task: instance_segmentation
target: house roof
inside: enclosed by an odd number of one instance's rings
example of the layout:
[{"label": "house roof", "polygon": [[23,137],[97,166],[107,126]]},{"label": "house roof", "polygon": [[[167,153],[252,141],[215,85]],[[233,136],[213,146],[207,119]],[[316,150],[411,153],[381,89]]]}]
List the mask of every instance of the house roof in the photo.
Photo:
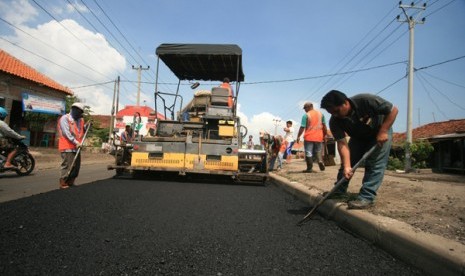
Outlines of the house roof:
[{"label": "house roof", "polygon": [[0,71],[2,71],[15,76],[35,82],[61,92],[72,95],[73,93],[70,89],[60,84],[39,72],[6,52],[0,49]]},{"label": "house roof", "polygon": [[110,127],[111,117],[110,115],[92,115],[91,118],[95,120],[93,121],[98,121],[100,124],[100,128],[105,128]]},{"label": "house roof", "polygon": [[[436,136],[459,133],[465,133],[465,119],[455,119],[457,120],[452,120],[427,124],[419,127],[412,130],[412,139],[414,140],[431,138]],[[400,143],[406,140],[406,132],[402,133],[394,133],[393,138],[394,143]]]},{"label": "house roof", "polygon": [[[154,117],[154,115],[152,115],[155,111],[151,107],[145,106],[140,106],[126,105],[124,109],[119,110],[117,114],[116,115],[117,119],[125,116],[134,116],[135,112],[139,112],[141,117]],[[164,119],[164,117],[162,114],[158,113],[158,118],[160,119]]]}]

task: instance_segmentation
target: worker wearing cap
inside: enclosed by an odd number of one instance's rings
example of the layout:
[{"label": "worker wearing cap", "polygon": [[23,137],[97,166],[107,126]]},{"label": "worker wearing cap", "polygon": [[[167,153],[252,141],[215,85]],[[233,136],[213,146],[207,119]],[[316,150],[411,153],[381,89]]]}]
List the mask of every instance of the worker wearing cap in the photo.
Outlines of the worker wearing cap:
[{"label": "worker wearing cap", "polygon": [[[72,106],[70,112],[61,117],[58,122],[58,132],[59,136],[58,143],[58,148],[60,152],[62,160],[61,169],[61,175],[59,183],[61,189],[64,189],[74,185],[75,180],[79,173],[81,160],[80,155],[76,157],[77,151],[82,145],[84,134],[85,133],[83,116],[84,110],[84,104],[76,102]],[[69,170],[75,157],[76,159],[74,166],[67,176]]]},{"label": "worker wearing cap", "polygon": [[301,125],[297,137],[297,143],[300,143],[300,138],[303,133],[304,139],[304,143],[305,157],[307,168],[302,172],[309,173],[315,172],[313,170],[313,158],[315,157],[318,163],[319,167],[321,171],[326,170],[321,156],[322,144],[326,135],[327,131],[325,123],[324,117],[320,111],[314,109],[312,103],[306,102],[303,108],[305,112],[302,118]]}]

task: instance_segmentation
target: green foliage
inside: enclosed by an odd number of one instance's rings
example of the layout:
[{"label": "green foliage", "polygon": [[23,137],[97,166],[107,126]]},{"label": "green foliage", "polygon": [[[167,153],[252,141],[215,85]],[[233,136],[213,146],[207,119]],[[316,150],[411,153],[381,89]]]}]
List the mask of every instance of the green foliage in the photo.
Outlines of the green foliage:
[{"label": "green foliage", "polygon": [[429,158],[430,154],[434,151],[434,147],[427,141],[419,141],[421,142],[416,142],[411,144],[410,149],[411,154],[412,152],[412,166],[415,168],[426,168],[426,164]]},{"label": "green foliage", "polygon": [[92,128],[92,132],[88,134],[91,135],[93,137],[98,137],[100,142],[93,146],[97,146],[100,147],[102,143],[102,141],[108,141],[109,137],[109,128],[97,129],[99,128]]},{"label": "green foliage", "polygon": [[[416,141],[410,145],[411,159],[411,164],[412,168],[420,169],[423,168],[427,168],[431,153],[434,151],[434,147],[427,141]],[[389,170],[404,169],[405,159],[405,155],[404,151],[398,156],[389,156],[388,167]],[[404,150],[406,146],[405,144]]]},{"label": "green foliage", "polygon": [[387,168],[389,170],[395,170],[399,169],[399,170],[404,168],[404,162],[398,158],[397,157],[389,156],[389,158]]}]

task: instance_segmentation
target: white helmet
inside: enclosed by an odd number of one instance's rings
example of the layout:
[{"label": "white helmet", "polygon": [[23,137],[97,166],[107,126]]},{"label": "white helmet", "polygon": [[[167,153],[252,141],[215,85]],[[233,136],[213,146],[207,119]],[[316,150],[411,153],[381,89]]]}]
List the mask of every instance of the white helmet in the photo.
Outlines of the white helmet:
[{"label": "white helmet", "polygon": [[72,107],[75,107],[79,109],[84,112],[85,105],[84,104],[79,102],[76,102],[72,104]]}]

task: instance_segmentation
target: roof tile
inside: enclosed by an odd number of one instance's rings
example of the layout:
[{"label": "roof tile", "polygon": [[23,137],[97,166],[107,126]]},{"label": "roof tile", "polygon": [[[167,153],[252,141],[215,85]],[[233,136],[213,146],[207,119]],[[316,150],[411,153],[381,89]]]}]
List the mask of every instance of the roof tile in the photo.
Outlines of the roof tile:
[{"label": "roof tile", "polygon": [[15,76],[35,82],[64,93],[72,95],[73,93],[70,89],[60,84],[39,72],[6,52],[0,49],[0,70]]}]

